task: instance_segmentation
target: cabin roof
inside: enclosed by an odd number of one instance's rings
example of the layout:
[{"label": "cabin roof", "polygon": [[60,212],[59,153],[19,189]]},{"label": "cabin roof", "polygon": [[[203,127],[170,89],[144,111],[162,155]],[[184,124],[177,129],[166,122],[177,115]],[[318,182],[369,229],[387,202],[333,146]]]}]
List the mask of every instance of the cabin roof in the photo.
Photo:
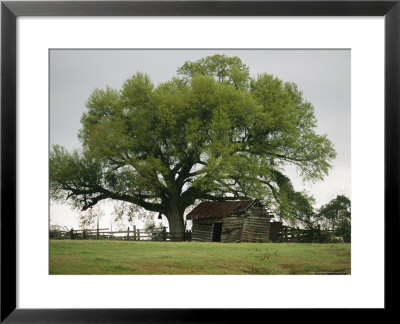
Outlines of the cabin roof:
[{"label": "cabin roof", "polygon": [[191,220],[203,219],[208,218],[220,218],[228,216],[232,214],[232,213],[243,212],[249,208],[256,200],[245,200],[241,201],[222,201],[202,202],[191,211],[186,217],[186,219]]}]

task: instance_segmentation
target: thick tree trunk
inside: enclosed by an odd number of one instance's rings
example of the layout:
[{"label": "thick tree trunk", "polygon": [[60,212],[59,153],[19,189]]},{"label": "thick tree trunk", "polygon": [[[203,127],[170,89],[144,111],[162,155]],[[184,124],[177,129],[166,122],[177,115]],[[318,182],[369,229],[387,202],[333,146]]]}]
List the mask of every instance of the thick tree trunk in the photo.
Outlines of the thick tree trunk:
[{"label": "thick tree trunk", "polygon": [[185,227],[184,229],[183,211],[180,211],[176,204],[175,204],[171,206],[171,210],[166,214],[169,224],[169,230],[171,234],[171,240],[176,241],[183,241],[184,239],[184,235]]}]

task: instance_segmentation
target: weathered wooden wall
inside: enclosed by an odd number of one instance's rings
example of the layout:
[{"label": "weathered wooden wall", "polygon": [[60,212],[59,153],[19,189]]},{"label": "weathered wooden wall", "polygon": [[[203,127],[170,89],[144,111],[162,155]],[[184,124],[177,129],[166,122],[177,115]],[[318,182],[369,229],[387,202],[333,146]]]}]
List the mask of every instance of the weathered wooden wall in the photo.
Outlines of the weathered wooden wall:
[{"label": "weathered wooden wall", "polygon": [[244,216],[242,215],[234,215],[226,217],[225,216],[224,221],[222,227],[221,242],[241,242],[242,231],[243,225]]},{"label": "weathered wooden wall", "polygon": [[246,217],[243,223],[243,227],[241,241],[246,242],[261,242],[265,241],[269,239],[270,219],[269,214],[265,210],[265,209],[260,206],[253,206],[246,211]]},{"label": "weathered wooden wall", "polygon": [[212,223],[203,222],[206,220],[201,220],[203,221],[193,221],[192,232],[192,240],[195,241],[211,242],[212,240]]},{"label": "weathered wooden wall", "polygon": [[216,222],[222,222],[221,242],[262,242],[268,240],[269,236],[270,222],[270,216],[262,206],[252,206],[245,213],[237,215],[232,215],[222,218],[209,218],[198,220],[193,220],[192,235],[192,240],[197,241],[212,242],[213,227],[212,224]]},{"label": "weathered wooden wall", "polygon": [[222,222],[221,242],[240,242],[241,240],[242,228],[244,216],[242,215],[232,215],[227,217],[221,218],[210,218],[198,220],[193,220],[192,233],[192,240],[197,241],[204,241],[208,242],[212,241],[213,226],[212,225],[213,223]]}]

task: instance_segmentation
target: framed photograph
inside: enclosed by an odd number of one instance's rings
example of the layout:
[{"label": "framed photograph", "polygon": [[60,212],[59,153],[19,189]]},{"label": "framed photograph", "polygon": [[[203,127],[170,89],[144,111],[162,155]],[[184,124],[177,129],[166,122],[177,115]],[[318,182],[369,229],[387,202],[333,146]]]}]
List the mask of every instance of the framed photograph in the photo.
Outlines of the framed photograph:
[{"label": "framed photograph", "polygon": [[394,303],[389,296],[398,282],[388,257],[399,232],[399,143],[400,3],[396,1],[94,1],[2,1],[1,14],[1,320],[7,323],[34,322],[221,322],[234,321],[238,311],[252,317],[272,309],[393,309]]}]

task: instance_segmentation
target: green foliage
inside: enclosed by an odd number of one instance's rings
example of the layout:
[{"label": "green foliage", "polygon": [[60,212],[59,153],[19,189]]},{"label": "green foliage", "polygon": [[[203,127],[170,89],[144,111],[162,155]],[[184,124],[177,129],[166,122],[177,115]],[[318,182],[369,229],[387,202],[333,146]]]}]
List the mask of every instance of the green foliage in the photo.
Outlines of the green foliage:
[{"label": "green foliage", "polygon": [[316,120],[312,104],[306,101],[294,83],[285,83],[272,75],[261,74],[254,78],[250,77],[249,68],[237,57],[216,55],[193,62],[186,62],[178,71],[178,76],[167,82],[155,86],[147,75],[138,73],[126,80],[119,91],[113,89],[95,90],[87,101],[87,110],[81,118],[82,128],[79,134],[83,151],[68,152],[60,146],[53,146],[50,156],[50,189],[52,198],[58,200],[70,199],[74,205],[86,210],[104,199],[118,200],[140,206],[150,211],[166,215],[174,232],[183,231],[183,221],[175,221],[182,218],[185,209],[197,200],[217,200],[257,198],[276,208],[284,217],[293,220],[301,214],[307,216],[312,202],[306,194],[295,192],[288,177],[283,174],[284,167],[289,164],[296,166],[304,180],[314,181],[322,179],[327,173],[336,154],[331,143],[326,136],[315,134]]},{"label": "green foliage", "polygon": [[178,74],[182,76],[184,81],[189,82],[197,74],[211,76],[219,82],[224,82],[233,85],[237,89],[246,89],[250,78],[249,69],[246,65],[241,62],[240,58],[236,57],[228,57],[225,55],[217,55],[219,54],[203,58],[195,62],[191,62],[187,61],[183,66],[178,69]]},{"label": "green foliage", "polygon": [[146,221],[145,226],[145,230],[149,231],[162,230],[164,228],[163,224],[159,222],[157,225],[153,219],[150,219]]},{"label": "green foliage", "polygon": [[327,229],[332,230],[335,236],[342,237],[345,242],[350,242],[351,238],[351,202],[349,198],[343,195],[339,195],[334,199],[333,199],[327,204],[321,207],[318,212],[316,216],[320,224],[321,224]]},{"label": "green foliage", "polygon": [[95,228],[102,217],[104,217],[104,213],[101,208],[97,204],[96,206],[85,211],[80,213],[79,218],[79,228],[82,229],[91,229]]},{"label": "green foliage", "polygon": [[351,242],[351,223],[350,218],[348,219],[344,219],[340,220],[335,231],[335,235],[343,238],[344,242],[349,243]]}]

